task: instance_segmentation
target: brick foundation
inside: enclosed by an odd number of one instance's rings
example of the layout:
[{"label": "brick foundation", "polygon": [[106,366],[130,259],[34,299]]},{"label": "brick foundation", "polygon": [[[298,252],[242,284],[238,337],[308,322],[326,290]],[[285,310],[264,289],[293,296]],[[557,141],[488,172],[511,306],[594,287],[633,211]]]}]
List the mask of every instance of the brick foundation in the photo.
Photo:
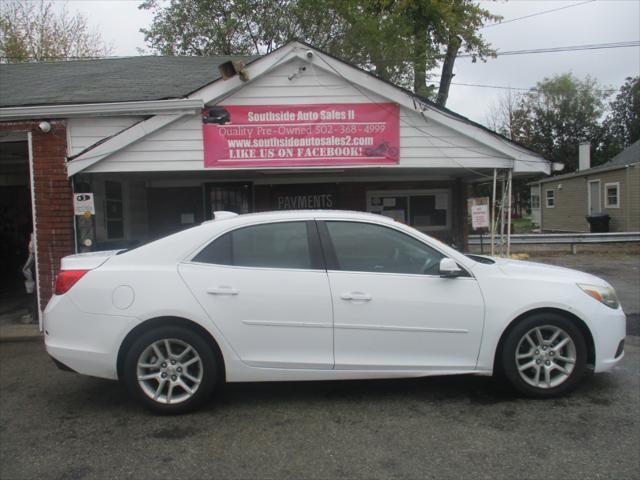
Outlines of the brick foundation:
[{"label": "brick foundation", "polygon": [[73,220],[73,201],[71,183],[66,171],[66,161],[67,143],[66,126],[64,121],[51,121],[52,130],[45,134],[37,128],[39,121],[29,122],[0,122],[0,131],[30,131],[32,135],[32,151],[33,163],[32,167],[35,205],[35,228],[37,237],[38,285],[40,292],[40,308],[44,309],[53,292],[55,284],[55,277],[59,269],[61,257],[74,253],[75,247]]}]

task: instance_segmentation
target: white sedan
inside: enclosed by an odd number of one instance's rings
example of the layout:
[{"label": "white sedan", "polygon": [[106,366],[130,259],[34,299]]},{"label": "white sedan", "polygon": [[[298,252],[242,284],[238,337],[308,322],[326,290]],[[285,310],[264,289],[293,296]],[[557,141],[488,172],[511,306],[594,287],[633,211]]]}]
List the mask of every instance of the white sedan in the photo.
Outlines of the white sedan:
[{"label": "white sedan", "polygon": [[336,211],[294,211],[241,215],[218,211],[216,219],[129,251],[98,252],[64,257],[55,292],[44,313],[46,349],[60,367],[87,375],[123,381],[132,394],[157,412],[176,413],[190,410],[204,402],[221,382],[359,379],[461,374],[504,375],[518,391],[530,396],[547,397],[565,393],[576,386],[587,369],[599,372],[611,369],[623,356],[626,321],[613,289],[606,281],[582,272],[533,263],[462,254],[412,228],[379,215]]}]

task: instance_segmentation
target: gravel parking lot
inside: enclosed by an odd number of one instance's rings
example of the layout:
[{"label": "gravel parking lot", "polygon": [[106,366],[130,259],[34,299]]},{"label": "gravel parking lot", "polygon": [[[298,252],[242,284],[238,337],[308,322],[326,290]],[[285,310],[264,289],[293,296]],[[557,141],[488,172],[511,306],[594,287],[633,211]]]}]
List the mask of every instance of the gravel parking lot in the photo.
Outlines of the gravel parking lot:
[{"label": "gravel parking lot", "polygon": [[[80,479],[89,478],[390,478],[561,478],[566,479],[605,478],[628,479],[640,477],[640,337],[630,336],[623,362],[612,372],[587,378],[572,396],[541,402],[519,398],[490,379],[470,376],[402,380],[228,385],[201,412],[179,417],[157,417],[141,409],[117,383],[59,371],[48,358],[41,343],[0,343],[0,479],[28,478]],[[625,310],[638,312],[630,295],[638,278],[638,259],[580,259],[555,256],[534,259],[559,264],[583,263],[573,266],[605,276],[611,267],[609,279],[620,292]]]}]

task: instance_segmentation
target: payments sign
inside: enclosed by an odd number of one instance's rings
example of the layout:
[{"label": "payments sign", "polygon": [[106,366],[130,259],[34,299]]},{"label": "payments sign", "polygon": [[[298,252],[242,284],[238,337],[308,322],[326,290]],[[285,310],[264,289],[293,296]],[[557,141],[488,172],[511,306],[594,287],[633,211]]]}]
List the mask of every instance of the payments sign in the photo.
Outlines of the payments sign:
[{"label": "payments sign", "polygon": [[223,125],[203,123],[204,155],[205,168],[279,167],[300,166],[397,164],[399,160],[399,106],[392,103],[374,104],[329,104],[293,105],[223,106],[230,116],[230,121]]}]

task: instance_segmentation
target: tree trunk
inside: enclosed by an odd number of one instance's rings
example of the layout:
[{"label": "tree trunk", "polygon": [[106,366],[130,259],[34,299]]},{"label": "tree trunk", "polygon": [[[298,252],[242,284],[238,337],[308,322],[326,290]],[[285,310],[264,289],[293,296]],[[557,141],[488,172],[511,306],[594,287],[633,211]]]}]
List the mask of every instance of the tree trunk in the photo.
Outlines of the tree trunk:
[{"label": "tree trunk", "polygon": [[436,102],[440,106],[445,107],[448,97],[450,85],[453,78],[453,70],[456,57],[461,44],[461,38],[454,35],[451,38],[448,44],[447,49],[443,63],[440,84]]},{"label": "tree trunk", "polygon": [[426,29],[420,28],[414,32],[414,56],[413,60],[414,80],[414,93],[427,98],[429,94],[429,90],[426,84],[427,67],[426,48]]}]

